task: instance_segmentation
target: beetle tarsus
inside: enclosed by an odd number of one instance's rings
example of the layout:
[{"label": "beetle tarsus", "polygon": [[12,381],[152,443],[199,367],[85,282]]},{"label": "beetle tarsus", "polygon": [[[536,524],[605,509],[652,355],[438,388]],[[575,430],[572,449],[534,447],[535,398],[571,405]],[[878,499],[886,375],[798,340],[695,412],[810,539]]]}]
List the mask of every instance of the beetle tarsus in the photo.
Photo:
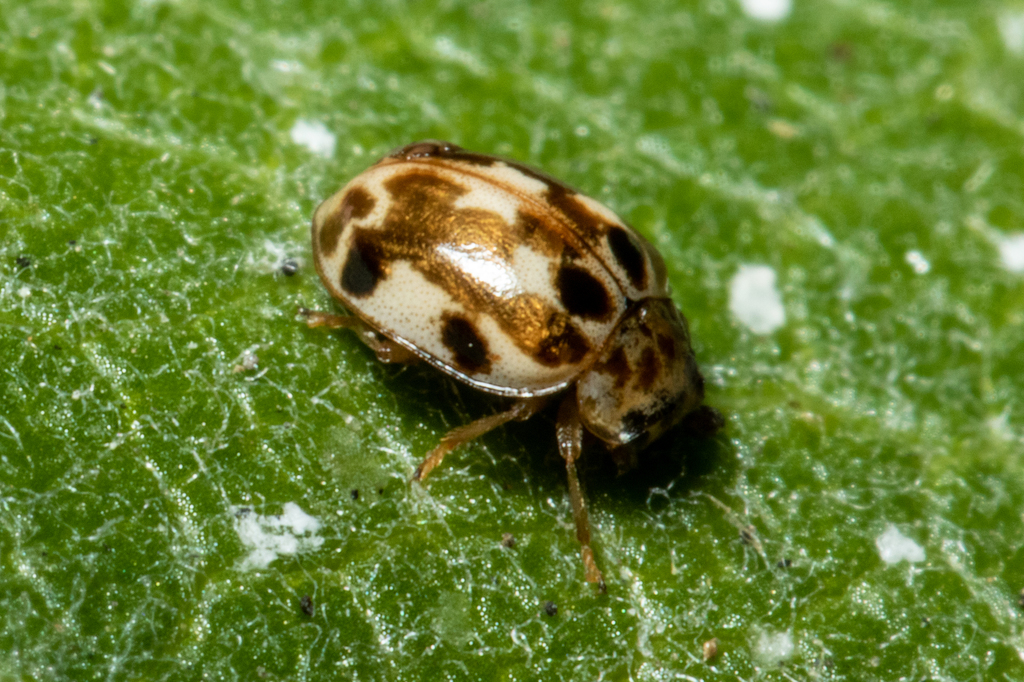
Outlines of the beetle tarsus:
[{"label": "beetle tarsus", "polygon": [[584,565],[585,575],[585,581],[592,583],[596,583],[600,592],[607,593],[607,588],[601,572],[597,567],[592,548],[588,545],[584,545],[581,549],[581,557]]}]

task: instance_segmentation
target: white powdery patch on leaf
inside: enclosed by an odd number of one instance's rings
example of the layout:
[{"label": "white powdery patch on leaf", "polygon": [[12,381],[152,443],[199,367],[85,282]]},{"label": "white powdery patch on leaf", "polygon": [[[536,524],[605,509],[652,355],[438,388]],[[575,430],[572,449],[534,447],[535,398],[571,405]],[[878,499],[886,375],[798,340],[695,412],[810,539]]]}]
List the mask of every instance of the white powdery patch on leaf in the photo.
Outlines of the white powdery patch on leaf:
[{"label": "white powdery patch on leaf", "polygon": [[912,268],[916,274],[923,275],[930,271],[930,264],[920,251],[912,250],[905,253],[905,260]]},{"label": "white powdery patch on leaf", "polygon": [[762,667],[775,667],[780,663],[792,657],[795,648],[792,636],[789,632],[761,632],[752,652],[752,656]]},{"label": "white powdery patch on leaf", "polygon": [[290,135],[293,142],[305,147],[313,153],[324,158],[329,158],[333,157],[336,145],[336,136],[328,130],[324,124],[320,122],[300,119],[296,121],[290,131]]},{"label": "white powdery patch on leaf", "polygon": [[740,0],[743,11],[752,18],[764,21],[778,21],[788,16],[792,9],[792,0]]},{"label": "white powdery patch on leaf", "polygon": [[282,73],[301,73],[304,69],[301,63],[293,60],[274,60],[270,63],[272,68]]},{"label": "white powdery patch on leaf", "polygon": [[1015,439],[1016,435],[1010,423],[1010,408],[1006,407],[1002,413],[986,420],[986,424],[989,428],[991,434],[998,439],[1005,441],[1010,441]]},{"label": "white powdery patch on leaf", "polygon": [[740,322],[756,334],[767,335],[785,325],[785,311],[781,297],[776,287],[776,273],[771,267],[760,265],[741,265],[730,282],[729,309]]},{"label": "white powdery patch on leaf", "polygon": [[998,238],[996,244],[999,250],[1001,262],[1003,267],[1010,272],[1019,273],[1024,272],[1024,234],[1017,233]]},{"label": "white powdery patch on leaf", "polygon": [[314,550],[321,546],[325,540],[316,534],[321,524],[317,519],[307,514],[295,503],[289,502],[284,504],[282,514],[262,516],[240,507],[235,509],[235,529],[244,546],[250,549],[250,553],[240,562],[239,568],[243,570],[264,569],[280,555],[294,555],[300,552]]},{"label": "white powdery patch on leaf", "polygon": [[1012,53],[1018,55],[1024,55],[1024,12],[1008,12],[1001,15],[998,19],[998,27],[1005,46]]},{"label": "white powdery patch on leaf", "polygon": [[901,533],[894,525],[889,525],[885,531],[875,539],[875,543],[881,557],[884,562],[891,565],[905,560],[911,563],[921,562],[925,560],[925,550],[914,541]]},{"label": "white powdery patch on leaf", "polygon": [[476,55],[466,50],[457,47],[450,37],[442,36],[435,39],[434,47],[436,54],[443,59],[460,64],[472,73],[479,76],[483,76],[487,74],[488,70]]}]

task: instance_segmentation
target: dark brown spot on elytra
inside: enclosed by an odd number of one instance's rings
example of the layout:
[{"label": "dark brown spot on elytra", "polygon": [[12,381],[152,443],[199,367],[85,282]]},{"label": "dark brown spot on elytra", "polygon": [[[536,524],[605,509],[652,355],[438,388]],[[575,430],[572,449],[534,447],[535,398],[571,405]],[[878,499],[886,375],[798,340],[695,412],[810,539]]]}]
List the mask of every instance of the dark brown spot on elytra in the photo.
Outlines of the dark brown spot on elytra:
[{"label": "dark brown spot on elytra", "polygon": [[592,212],[581,202],[577,198],[578,192],[564,183],[534,168],[512,161],[505,161],[506,164],[527,176],[543,183],[547,186],[545,199],[547,204],[555,208],[563,214],[568,221],[576,226],[575,234],[591,243],[595,242],[604,233],[606,226],[603,220]]},{"label": "dark brown spot on elytra", "polygon": [[646,263],[642,252],[637,246],[627,231],[619,226],[611,226],[606,237],[610,249],[617,262],[624,271],[635,288],[641,289],[645,287],[647,278]]},{"label": "dark brown spot on elytra", "polygon": [[466,374],[490,373],[491,361],[485,341],[481,338],[474,325],[468,320],[459,316],[446,314],[443,321],[442,334],[442,342],[453,354],[455,367]]},{"label": "dark brown spot on elytra", "polygon": [[662,364],[660,359],[652,347],[646,347],[643,351],[639,362],[636,386],[642,391],[648,391],[654,384],[658,378],[662,368]]},{"label": "dark brown spot on elytra", "polygon": [[564,265],[559,269],[556,279],[556,286],[561,301],[570,314],[590,319],[605,319],[612,310],[610,295],[601,281],[585,269],[570,265]]},{"label": "dark brown spot on elytra", "polygon": [[360,230],[353,236],[345,263],[342,269],[340,284],[345,292],[356,297],[363,297],[372,293],[381,279],[386,275],[387,267],[384,256],[377,242],[373,238],[372,232]]},{"label": "dark brown spot on elytra", "polygon": [[376,200],[371,194],[361,187],[352,187],[346,194],[339,208],[342,214],[343,221],[347,223],[350,219],[359,219],[364,218],[370,214],[376,205]]},{"label": "dark brown spot on elytra", "polygon": [[547,194],[548,203],[558,209],[577,229],[573,230],[577,236],[592,244],[597,242],[604,233],[606,226],[603,220],[576,198],[577,193],[567,188],[563,185],[550,185]]},{"label": "dark brown spot on elytra", "polygon": [[353,219],[363,218],[370,214],[376,204],[374,197],[360,187],[354,187],[347,191],[338,208],[324,220],[319,233],[319,248],[324,257],[328,257],[334,253],[345,226]]},{"label": "dark brown spot on elytra", "polygon": [[516,215],[516,221],[513,227],[513,233],[517,239],[540,253],[556,259],[562,254],[565,247],[564,241],[556,232],[551,230],[545,220],[537,215],[519,210]]}]

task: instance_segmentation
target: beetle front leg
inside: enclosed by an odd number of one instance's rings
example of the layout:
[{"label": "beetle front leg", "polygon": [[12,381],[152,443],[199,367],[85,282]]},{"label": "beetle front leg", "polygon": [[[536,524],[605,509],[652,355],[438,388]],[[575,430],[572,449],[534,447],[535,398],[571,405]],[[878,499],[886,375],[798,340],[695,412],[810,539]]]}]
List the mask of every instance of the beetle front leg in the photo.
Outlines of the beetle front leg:
[{"label": "beetle front leg", "polygon": [[310,328],[325,327],[332,329],[345,328],[353,330],[364,344],[374,351],[379,361],[386,363],[405,364],[411,364],[419,361],[419,357],[414,353],[403,346],[377,333],[358,317],[349,315],[341,315],[300,308],[298,313],[306,319],[306,323]]},{"label": "beetle front leg", "polygon": [[546,403],[546,399],[542,398],[538,399],[519,399],[508,410],[476,420],[468,424],[454,429],[445,435],[440,442],[425,458],[416,470],[413,476],[413,480],[421,480],[426,477],[433,468],[440,464],[446,454],[463,443],[469,442],[510,421],[527,419],[538,411]]},{"label": "beetle front leg", "polygon": [[577,538],[581,546],[581,556],[585,570],[585,578],[588,582],[597,583],[599,590],[604,594],[607,590],[601,571],[598,569],[592,548],[589,519],[586,504],[579,481],[576,468],[576,462],[582,451],[583,428],[579,415],[575,387],[567,393],[560,406],[556,426],[557,439],[560,453],[565,459],[570,497]]}]

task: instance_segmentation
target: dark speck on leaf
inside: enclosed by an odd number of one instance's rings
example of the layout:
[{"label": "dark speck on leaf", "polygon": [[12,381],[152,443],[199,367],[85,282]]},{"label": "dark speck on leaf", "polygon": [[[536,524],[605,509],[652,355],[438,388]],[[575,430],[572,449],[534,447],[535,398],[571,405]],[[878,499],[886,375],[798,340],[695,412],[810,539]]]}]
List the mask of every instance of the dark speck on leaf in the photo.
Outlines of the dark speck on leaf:
[{"label": "dark speck on leaf", "polygon": [[19,268],[23,269],[27,268],[31,266],[31,259],[26,256],[20,256],[16,258],[16,263]]},{"label": "dark speck on leaf", "polygon": [[315,616],[315,608],[312,597],[308,594],[302,596],[300,600],[300,605],[303,612],[306,616],[311,617]]},{"label": "dark speck on leaf", "polygon": [[504,533],[502,536],[502,545],[507,548],[513,548],[516,543],[515,537],[510,533]]},{"label": "dark speck on leaf", "polygon": [[352,489],[350,494],[351,494],[352,501],[353,500],[358,500],[359,498],[359,490],[357,489]]},{"label": "dark speck on leaf", "polygon": [[550,617],[557,615],[558,610],[557,606],[554,602],[549,600],[545,602],[543,606],[545,614]]},{"label": "dark speck on leaf", "polygon": [[299,267],[298,263],[293,259],[288,259],[282,262],[280,267],[280,271],[286,276],[291,276],[295,275],[298,271]]},{"label": "dark speck on leaf", "polygon": [[777,567],[783,569],[792,567],[792,561],[788,557],[777,562]]}]

